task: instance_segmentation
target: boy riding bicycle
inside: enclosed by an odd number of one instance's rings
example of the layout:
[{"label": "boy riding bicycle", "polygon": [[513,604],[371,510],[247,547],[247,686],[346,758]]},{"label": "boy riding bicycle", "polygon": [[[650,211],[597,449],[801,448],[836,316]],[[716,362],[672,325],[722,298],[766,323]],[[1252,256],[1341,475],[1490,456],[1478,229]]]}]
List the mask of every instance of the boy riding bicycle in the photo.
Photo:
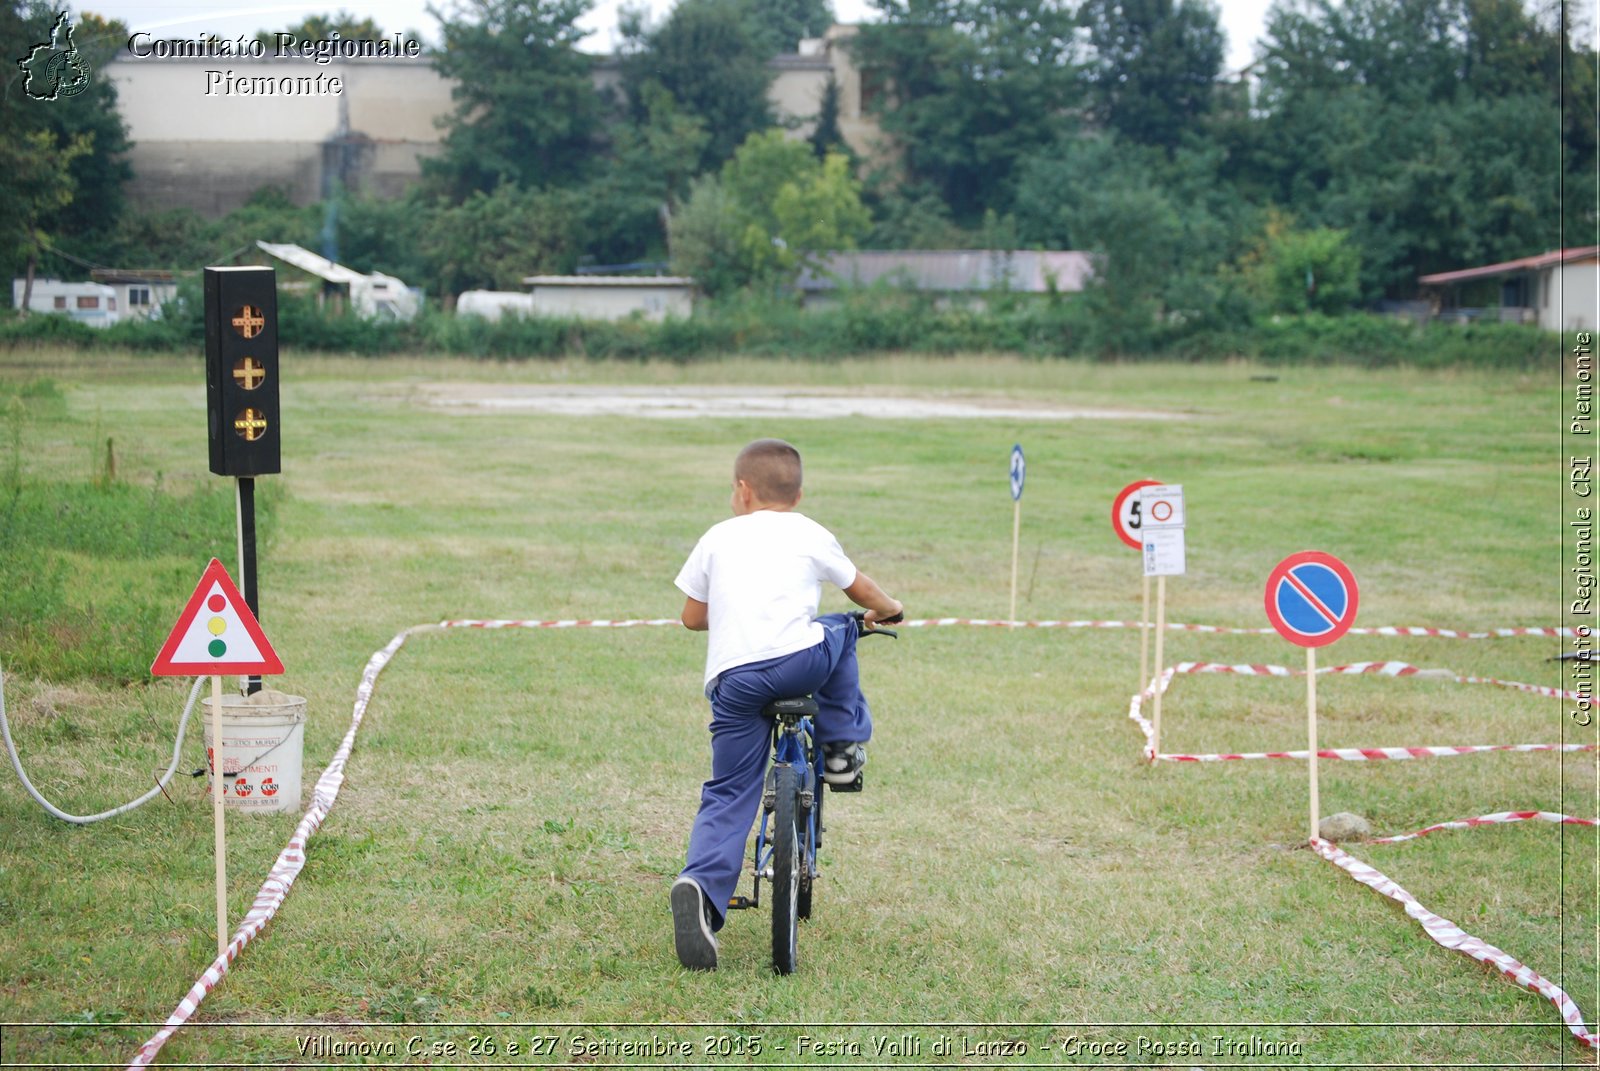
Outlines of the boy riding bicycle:
[{"label": "boy riding bicycle", "polygon": [[671,889],[676,951],[685,968],[707,970],[717,967],[717,931],[721,929],[742,868],[746,842],[759,806],[773,727],[761,710],[772,699],[812,694],[817,702],[816,733],[825,750],[824,780],[837,784],[853,784],[865,760],[864,744],[871,736],[870,710],[859,686],[855,624],[846,613],[816,617],[823,581],[832,582],[866,612],[865,623],[892,622],[903,616],[903,606],[853,565],[829,531],[794,510],[801,497],[802,467],[798,450],[783,440],[765,439],[749,443],[735,459],[731,505],[734,517],[714,525],[701,538],[674,582],[686,597],[680,620],[691,630],[709,632],[704,691],[711,704],[712,768],[690,836],[686,866]]}]

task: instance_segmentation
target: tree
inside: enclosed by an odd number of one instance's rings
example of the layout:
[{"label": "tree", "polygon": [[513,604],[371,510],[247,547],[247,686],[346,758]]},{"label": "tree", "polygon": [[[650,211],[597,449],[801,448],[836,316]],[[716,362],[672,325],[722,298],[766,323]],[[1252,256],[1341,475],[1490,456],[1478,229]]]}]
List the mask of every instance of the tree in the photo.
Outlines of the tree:
[{"label": "tree", "polygon": [[390,273],[418,286],[426,283],[430,268],[421,253],[422,237],[430,215],[427,197],[418,190],[403,198],[355,197],[341,199],[337,220],[339,260],[357,271]]},{"label": "tree", "polygon": [[[124,208],[123,185],[130,173],[123,155],[128,145],[114,84],[101,72],[128,32],[124,24],[88,15],[73,20],[42,4],[9,3],[0,7],[0,41],[9,42],[8,57],[27,56],[29,65],[15,65],[5,80],[5,103],[0,109],[0,271],[31,276],[36,264],[49,258],[49,251],[65,245],[82,258],[110,235]],[[51,93],[42,84],[48,71],[61,69],[60,59],[69,51],[73,68],[83,76],[70,93]]]},{"label": "tree", "polygon": [[584,258],[605,265],[646,259],[661,260],[666,258],[667,223],[683,201],[701,153],[709,138],[702,120],[685,112],[660,85],[650,84],[645,87],[645,121],[620,120],[611,130],[611,151],[599,175],[583,188]]},{"label": "tree", "polygon": [[1057,0],[874,0],[883,16],[880,22],[863,25],[850,45],[855,62],[878,89],[870,106],[897,151],[901,182],[935,189],[959,223],[974,224],[988,208],[1003,213],[1009,209],[1019,159],[1062,138],[1072,130],[1071,110],[1082,98],[1076,70],[1079,58],[1072,12]]},{"label": "tree", "polygon": [[954,223],[948,208],[935,190],[925,186],[897,186],[884,191],[876,200],[876,221],[870,238],[871,248],[936,250],[971,248],[974,244],[968,232]]},{"label": "tree", "polygon": [[821,37],[836,19],[829,0],[746,0],[748,7],[747,20],[756,38],[763,42],[769,54],[795,52],[801,39]]},{"label": "tree", "polygon": [[460,0],[449,19],[430,6],[429,11],[440,21],[444,44],[433,60],[440,74],[454,83],[455,109],[449,122],[441,158],[427,163],[426,172],[441,189],[458,199],[476,191],[490,193],[505,182],[531,188],[572,184],[587,175],[599,132],[601,102],[592,82],[592,58],[576,50],[585,33],[575,22],[590,9],[590,0]]},{"label": "tree", "polygon": [[1226,52],[1216,10],[1201,0],[1086,0],[1078,15],[1088,32],[1094,55],[1088,67],[1096,115],[1104,124],[1134,142],[1173,148],[1211,108],[1216,80]]},{"label": "tree", "polygon": [[1254,297],[1265,311],[1295,314],[1315,312],[1330,314],[1348,311],[1361,297],[1360,256],[1346,232],[1329,228],[1295,229],[1291,219],[1280,213],[1271,213],[1265,230],[1241,263],[1242,272]]},{"label": "tree", "polygon": [[525,191],[506,183],[489,193],[475,192],[460,204],[436,204],[422,231],[420,252],[437,293],[452,294],[475,288],[521,290],[521,279],[529,274],[570,272],[577,261],[576,195],[568,191]]},{"label": "tree", "polygon": [[0,220],[0,239],[6,259],[14,272],[20,265],[26,278],[21,307],[26,310],[36,267],[51,242],[47,221],[71,205],[76,189],[70,173],[71,165],[89,151],[89,142],[81,136],[62,146],[48,130],[25,131],[18,139],[0,139],[0,172],[6,175],[4,182],[7,210]]},{"label": "tree", "polygon": [[1573,215],[1593,221],[1592,196],[1563,218],[1559,189],[1563,173],[1592,190],[1592,104],[1563,114],[1561,70],[1568,57],[1583,65],[1561,35],[1515,5],[1493,0],[1298,0],[1273,8],[1264,40],[1262,87],[1252,141],[1233,154],[1237,174],[1269,177],[1264,194],[1307,227],[1345,230],[1360,251],[1363,296],[1414,293],[1418,274],[1528,255],[1556,245]]},{"label": "tree", "polygon": [[754,271],[743,259],[742,240],[744,228],[735,204],[716,175],[701,176],[692,182],[688,198],[682,210],[673,216],[669,227],[672,270],[676,273],[693,277],[702,291],[713,297],[733,292],[751,280]]},{"label": "tree", "polygon": [[694,276],[708,293],[721,293],[743,286],[781,286],[791,283],[802,266],[814,266],[822,253],[853,248],[870,227],[870,215],[860,199],[860,188],[844,155],[831,154],[819,162],[804,142],[788,139],[780,131],[770,131],[749,137],[716,178],[697,181],[688,203],[672,225],[672,258],[675,270]]},{"label": "tree", "polygon": [[646,121],[654,85],[669,95],[681,112],[701,121],[708,138],[697,159],[696,172],[718,169],[750,134],[773,125],[766,93],[773,77],[765,47],[752,33],[743,0],[681,0],[665,23],[651,33],[634,21],[636,35],[622,58],[622,81],[634,121]]},{"label": "tree", "polygon": [[1343,87],[1365,86],[1382,100],[1421,106],[1451,98],[1459,85],[1463,68],[1460,45],[1463,35],[1460,0],[1282,0],[1268,12],[1261,59],[1263,102],[1270,108],[1284,96],[1306,96]]},{"label": "tree", "polygon": [[840,117],[840,86],[830,70],[819,105],[815,128],[808,139],[817,157],[823,158],[830,152],[837,152],[847,156],[854,156],[843,137],[839,121]]},{"label": "tree", "polygon": [[1242,251],[1232,244],[1254,221],[1217,179],[1217,154],[1183,150],[1170,157],[1163,148],[1126,143],[1109,134],[1084,138],[1031,156],[1021,167],[1016,214],[1018,237],[1022,245],[1090,252],[1095,271],[1085,296],[1090,346],[1109,353],[1137,352],[1152,345],[1158,333],[1172,325],[1192,326],[1217,318],[1228,303],[1223,268]]}]

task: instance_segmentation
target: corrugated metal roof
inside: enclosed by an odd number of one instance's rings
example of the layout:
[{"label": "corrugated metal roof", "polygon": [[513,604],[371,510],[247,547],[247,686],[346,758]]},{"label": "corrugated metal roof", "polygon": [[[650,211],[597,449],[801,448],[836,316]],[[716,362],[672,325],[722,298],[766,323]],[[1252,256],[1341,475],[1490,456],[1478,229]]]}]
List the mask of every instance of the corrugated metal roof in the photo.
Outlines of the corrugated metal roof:
[{"label": "corrugated metal roof", "polygon": [[606,276],[584,275],[537,275],[522,278],[522,283],[527,286],[608,287],[658,287],[662,286],[683,287],[696,285],[692,277],[666,276]]},{"label": "corrugated metal roof", "polygon": [[1082,291],[1093,268],[1087,253],[1072,251],[940,250],[872,251],[835,252],[824,257],[818,268],[802,270],[798,285],[805,291],[828,291],[844,286],[868,286],[881,281],[922,290],[955,292],[1003,289],[1029,293],[1047,292],[1052,279],[1058,292]]},{"label": "corrugated metal roof", "polygon": [[302,270],[334,283],[347,285],[368,278],[364,274],[338,264],[295,244],[276,244],[258,240],[256,245],[271,256]]},{"label": "corrugated metal roof", "polygon": [[90,270],[91,278],[98,282],[109,283],[166,283],[175,281],[178,275],[175,271],[167,269],[122,269],[96,268]]},{"label": "corrugated metal roof", "polygon": [[1439,285],[1525,271],[1537,270],[1573,261],[1600,258],[1600,245],[1551,251],[1510,261],[1478,267],[1420,276],[1418,282],[1424,285]]}]

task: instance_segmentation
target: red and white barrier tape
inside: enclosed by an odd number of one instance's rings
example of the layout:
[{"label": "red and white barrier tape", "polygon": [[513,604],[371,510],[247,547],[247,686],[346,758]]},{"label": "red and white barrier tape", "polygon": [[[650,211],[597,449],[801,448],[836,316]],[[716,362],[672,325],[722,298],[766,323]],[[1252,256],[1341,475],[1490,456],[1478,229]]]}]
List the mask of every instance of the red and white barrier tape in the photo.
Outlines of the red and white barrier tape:
[{"label": "red and white barrier tape", "polygon": [[1600,820],[1574,817],[1555,812],[1537,811],[1508,811],[1434,824],[1415,832],[1369,839],[1366,843],[1381,844],[1397,843],[1415,839],[1445,830],[1476,828],[1484,825],[1505,824],[1526,821],[1538,821],[1585,826],[1600,826]]},{"label": "red and white barrier tape", "polygon": [[560,629],[577,628],[621,628],[676,625],[680,623],[676,618],[647,619],[588,620],[580,619],[534,620],[500,619],[469,619],[442,621],[437,627],[448,628],[502,629],[509,628]]},{"label": "red and white barrier tape", "polygon": [[1581,1011],[1571,997],[1561,988],[1498,948],[1463,931],[1460,927],[1423,907],[1412,895],[1377,869],[1355,858],[1326,840],[1313,838],[1310,846],[1327,861],[1339,867],[1354,879],[1402,905],[1406,914],[1418,923],[1429,937],[1443,947],[1470,957],[1495,968],[1510,980],[1543,996],[1555,1006],[1572,1035],[1590,1047],[1600,1047],[1600,1036],[1588,1030]]},{"label": "red and white barrier tape", "polygon": [[[1477,631],[1401,626],[1381,626],[1377,627],[1354,627],[1348,630],[1348,635],[1374,635],[1390,637],[1414,637],[1468,639],[1485,639],[1533,636],[1558,638],[1571,637],[1571,628],[1516,627]],[[1014,621],[997,619],[931,618],[905,621],[904,627],[933,627],[957,625],[1046,629],[1069,628],[1140,629],[1143,623],[1135,621],[1097,620],[1058,620]],[[1276,635],[1272,627],[1245,628],[1168,622],[1166,631],[1186,631],[1217,634],[1250,635]]]},{"label": "red and white barrier tape", "polygon": [[[1305,671],[1270,665],[1232,665],[1204,662],[1183,662],[1162,671],[1145,691],[1131,698],[1128,717],[1138,725],[1146,738],[1144,756],[1148,761],[1205,762],[1257,759],[1309,759],[1309,750],[1244,753],[1187,754],[1154,752],[1154,724],[1142,714],[1143,701],[1153,698],[1158,689],[1164,696],[1176,674],[1224,673],[1244,676],[1303,677]],[[1318,748],[1317,757],[1338,760],[1401,760],[1503,751],[1520,752],[1555,751],[1560,753],[1599,750],[1600,744],[1519,744],[1412,747]],[[1576,693],[1489,678],[1464,677],[1442,670],[1426,670],[1401,662],[1364,662],[1318,669],[1318,674],[1348,674],[1445,679],[1464,684],[1488,684],[1550,697],[1577,699]]]},{"label": "red and white barrier tape", "polygon": [[[514,628],[615,628],[677,625],[677,618],[609,620],[562,619],[544,620],[520,619],[466,619],[440,622],[440,627],[493,629]],[[1106,620],[1044,620],[1024,621],[946,617],[908,620],[900,625],[909,628],[959,626],[1048,629],[1104,628],[1109,629],[1139,629],[1142,622]],[[1350,629],[1348,634],[1468,639],[1485,639],[1529,636],[1566,637],[1573,633],[1569,628],[1507,628],[1483,631],[1475,631],[1414,627],[1382,626]],[[1271,627],[1245,628],[1177,623],[1167,623],[1166,630],[1220,634],[1259,635],[1275,634]]]},{"label": "red and white barrier tape", "polygon": [[261,932],[279,909],[304,865],[306,844],[332,809],[344,780],[344,770],[379,674],[411,634],[435,627],[419,626],[400,633],[385,647],[371,656],[357,690],[351,723],[336,753],[316,783],[311,804],[273,866],[223,955],[217,957],[180,1001],[161,1029],[141,1046],[128,1065],[129,1069],[149,1066],[169,1038],[194,1014],[207,995],[218,985],[243,948]]},{"label": "red and white barrier tape", "polygon": [[1378,627],[1352,627],[1347,634],[1391,636],[1475,639],[1505,638],[1530,636],[1560,638],[1571,638],[1573,630],[1567,627],[1518,627],[1476,631],[1413,627],[1382,626]]}]

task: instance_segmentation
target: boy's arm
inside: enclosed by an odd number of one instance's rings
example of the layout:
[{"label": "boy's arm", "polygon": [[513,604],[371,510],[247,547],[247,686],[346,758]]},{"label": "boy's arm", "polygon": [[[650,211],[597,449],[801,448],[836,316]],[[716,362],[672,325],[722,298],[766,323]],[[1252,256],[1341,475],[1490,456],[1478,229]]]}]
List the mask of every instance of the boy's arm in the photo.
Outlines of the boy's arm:
[{"label": "boy's arm", "polygon": [[709,628],[708,615],[708,603],[690,597],[686,597],[680,619],[686,628],[695,631],[705,631]]},{"label": "boy's arm", "polygon": [[904,608],[902,603],[886,594],[877,583],[864,573],[858,571],[855,580],[850,586],[843,589],[845,595],[867,611],[866,621],[869,625],[878,622],[889,622],[903,615]]}]

